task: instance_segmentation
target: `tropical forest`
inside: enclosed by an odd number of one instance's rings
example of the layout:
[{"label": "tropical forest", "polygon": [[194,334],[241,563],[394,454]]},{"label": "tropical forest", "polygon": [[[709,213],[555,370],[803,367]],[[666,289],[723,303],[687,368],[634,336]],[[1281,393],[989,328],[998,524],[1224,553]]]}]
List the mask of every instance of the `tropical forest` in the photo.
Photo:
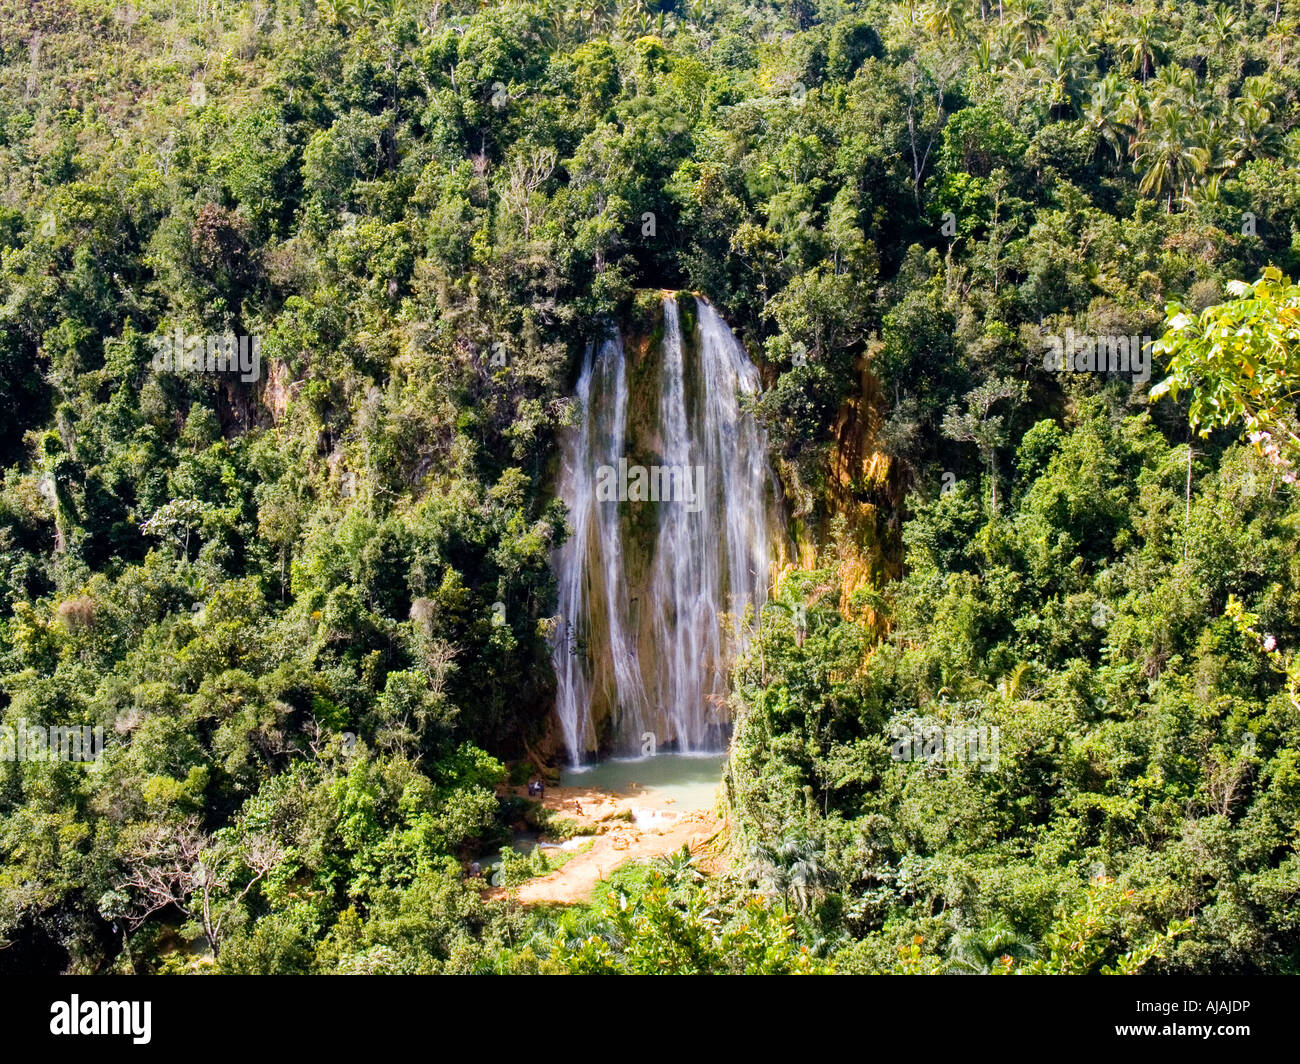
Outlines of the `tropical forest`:
[{"label": "tropical forest", "polygon": [[1300,4],[1272,0],[0,0],[0,975],[648,974],[1300,975]]}]

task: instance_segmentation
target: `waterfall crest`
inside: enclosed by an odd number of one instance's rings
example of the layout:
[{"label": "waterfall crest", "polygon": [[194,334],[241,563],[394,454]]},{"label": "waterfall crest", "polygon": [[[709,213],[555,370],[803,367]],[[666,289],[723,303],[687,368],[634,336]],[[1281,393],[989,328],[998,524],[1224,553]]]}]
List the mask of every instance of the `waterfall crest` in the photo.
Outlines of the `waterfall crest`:
[{"label": "waterfall crest", "polygon": [[692,300],[693,323],[685,340],[677,297],[664,298],[662,342],[630,365],[622,338],[615,333],[586,349],[576,391],[581,420],[562,435],[558,491],[568,509],[571,534],[555,555],[561,620],[551,643],[557,683],[557,714],[572,763],[595,751],[629,754],[672,747],[682,751],[717,749],[724,743],[729,722],[727,699],[730,663],[747,638],[742,621],[746,608],[761,609],[768,583],[775,481],[767,460],[765,435],[742,402],[759,390],[759,375],[731,330],[707,302]]}]

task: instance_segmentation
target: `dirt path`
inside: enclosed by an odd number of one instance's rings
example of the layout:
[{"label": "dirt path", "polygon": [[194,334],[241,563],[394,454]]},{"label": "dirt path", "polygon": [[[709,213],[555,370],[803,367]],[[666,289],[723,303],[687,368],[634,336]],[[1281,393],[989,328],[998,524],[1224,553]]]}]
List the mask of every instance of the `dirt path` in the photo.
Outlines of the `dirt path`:
[{"label": "dirt path", "polygon": [[[708,869],[715,861],[710,846],[723,824],[708,808],[677,809],[672,799],[634,788],[624,794],[574,787],[548,787],[542,804],[563,817],[596,830],[595,836],[582,837],[591,847],[573,857],[553,873],[527,881],[519,888],[518,897],[523,904],[572,903],[586,900],[597,882],[627,860],[643,860],[675,852],[686,844]],[[501,888],[491,889],[489,896],[500,897],[505,894]],[[513,793],[526,795],[526,788],[516,788]]]}]

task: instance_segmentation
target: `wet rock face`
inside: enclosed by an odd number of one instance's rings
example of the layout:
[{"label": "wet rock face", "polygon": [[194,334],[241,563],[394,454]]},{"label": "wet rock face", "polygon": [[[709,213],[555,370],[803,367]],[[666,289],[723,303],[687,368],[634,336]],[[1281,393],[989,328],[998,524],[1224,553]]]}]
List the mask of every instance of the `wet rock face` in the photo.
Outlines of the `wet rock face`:
[{"label": "wet rock face", "polygon": [[730,662],[746,638],[742,617],[763,603],[780,522],[775,479],[769,466],[764,433],[741,404],[759,388],[759,374],[726,324],[707,303],[683,294],[665,296],[649,335],[609,335],[587,351],[576,392],[584,421],[564,437],[558,490],[570,513],[572,535],[556,555],[561,621],[553,645],[559,723],[571,760],[597,752],[623,754],[718,748],[729,729],[726,703]]}]

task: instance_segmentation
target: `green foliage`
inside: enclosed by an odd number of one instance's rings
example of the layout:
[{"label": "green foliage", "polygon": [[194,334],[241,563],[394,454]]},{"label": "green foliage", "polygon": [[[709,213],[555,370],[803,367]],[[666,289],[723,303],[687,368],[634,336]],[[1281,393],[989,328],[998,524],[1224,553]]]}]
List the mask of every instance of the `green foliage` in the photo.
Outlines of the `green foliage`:
[{"label": "green foliage", "polygon": [[[746,875],[803,913],[805,942],[821,942],[842,971],[999,971],[1003,954],[1032,971],[1290,971],[1297,962],[1294,924],[1274,885],[1294,882],[1297,804],[1289,779],[1298,724],[1292,667],[1297,619],[1288,545],[1296,502],[1285,488],[1270,492],[1268,464],[1238,445],[1195,469],[1188,497],[1186,447],[1170,445],[1144,415],[1128,416],[1089,399],[1065,428],[1043,421],[1023,438],[1007,507],[994,515],[963,488],[920,502],[906,528],[908,572],[885,591],[892,626],[884,639],[825,595],[843,584],[842,557],[827,551],[822,569],[783,579],[736,674],[739,717],[727,783],[739,831],[755,855]],[[998,729],[995,758],[898,759],[894,736],[925,725]],[[802,635],[789,618],[800,601],[808,619]]]},{"label": "green foliage", "polygon": [[1116,925],[1131,899],[1132,891],[1120,893],[1114,885],[1103,878],[1090,886],[1084,901],[1077,909],[1062,912],[1044,937],[1044,955],[1025,964],[1017,965],[1009,953],[1002,962],[1004,970],[1018,974],[1084,975],[1092,973],[1126,975],[1136,974],[1152,960],[1165,952],[1173,939],[1191,928],[1192,921],[1172,921],[1162,934],[1152,934],[1106,963],[1105,958],[1116,951],[1115,941],[1120,937]]},{"label": "green foliage", "polygon": [[[9,177],[0,226],[0,719],[103,728],[109,743],[98,767],[0,761],[0,969],[18,971],[786,971],[984,968],[1000,947],[1047,965],[1051,942],[1087,941],[1098,966],[1188,971],[1298,969],[1295,648],[1300,641],[1290,474],[1214,437],[1189,451],[1180,410],[1131,416],[1142,382],[1040,372],[1044,335],[1154,330],[1167,304],[1169,379],[1151,394],[1185,394],[1198,429],[1242,428],[1267,457],[1287,459],[1294,430],[1295,285],[1300,226],[1294,103],[1300,84],[1294,17],[1273,3],[1182,7],[1008,4],[995,20],[959,3],[602,4],[158,3],[144,0],[109,18],[95,4],[11,5],[0,15],[0,166]],[[500,843],[518,810],[497,796],[506,769],[545,740],[554,693],[546,637],[555,602],[549,555],[567,531],[552,488],[555,431],[572,421],[570,377],[587,339],[661,288],[698,290],[723,311],[763,370],[756,404],[814,568],[782,577],[736,675],[737,736],[728,781],[740,868],[723,884],[675,864],[638,901],[573,916],[558,948],[548,923],[461,880],[460,863]],[[928,715],[947,724],[1001,728],[1001,770],[893,762],[888,729]],[[259,379],[156,369],[152,341],[177,335],[244,335],[260,340]],[[1130,900],[1076,904],[1087,867],[1102,861]]]},{"label": "green foliage", "polygon": [[575,944],[562,937],[555,944],[555,959],[573,974],[815,974],[828,969],[794,942],[793,920],[757,897],[751,898],[730,914],[720,913],[703,892],[693,890],[684,902],[675,902],[659,876],[652,874],[647,891],[634,900],[620,891],[607,898],[600,931]]},{"label": "green foliage", "polygon": [[1270,266],[1252,286],[1234,280],[1228,287],[1235,300],[1206,308],[1194,317],[1176,303],[1166,310],[1168,330],[1157,349],[1169,356],[1169,376],[1152,390],[1153,400],[1167,394],[1175,400],[1181,390],[1191,391],[1189,407],[1190,424],[1206,437],[1213,428],[1235,427],[1275,464],[1283,468],[1289,484],[1295,481],[1294,464],[1300,456],[1300,438],[1295,431],[1297,388],[1295,381],[1300,378],[1300,287]]}]

